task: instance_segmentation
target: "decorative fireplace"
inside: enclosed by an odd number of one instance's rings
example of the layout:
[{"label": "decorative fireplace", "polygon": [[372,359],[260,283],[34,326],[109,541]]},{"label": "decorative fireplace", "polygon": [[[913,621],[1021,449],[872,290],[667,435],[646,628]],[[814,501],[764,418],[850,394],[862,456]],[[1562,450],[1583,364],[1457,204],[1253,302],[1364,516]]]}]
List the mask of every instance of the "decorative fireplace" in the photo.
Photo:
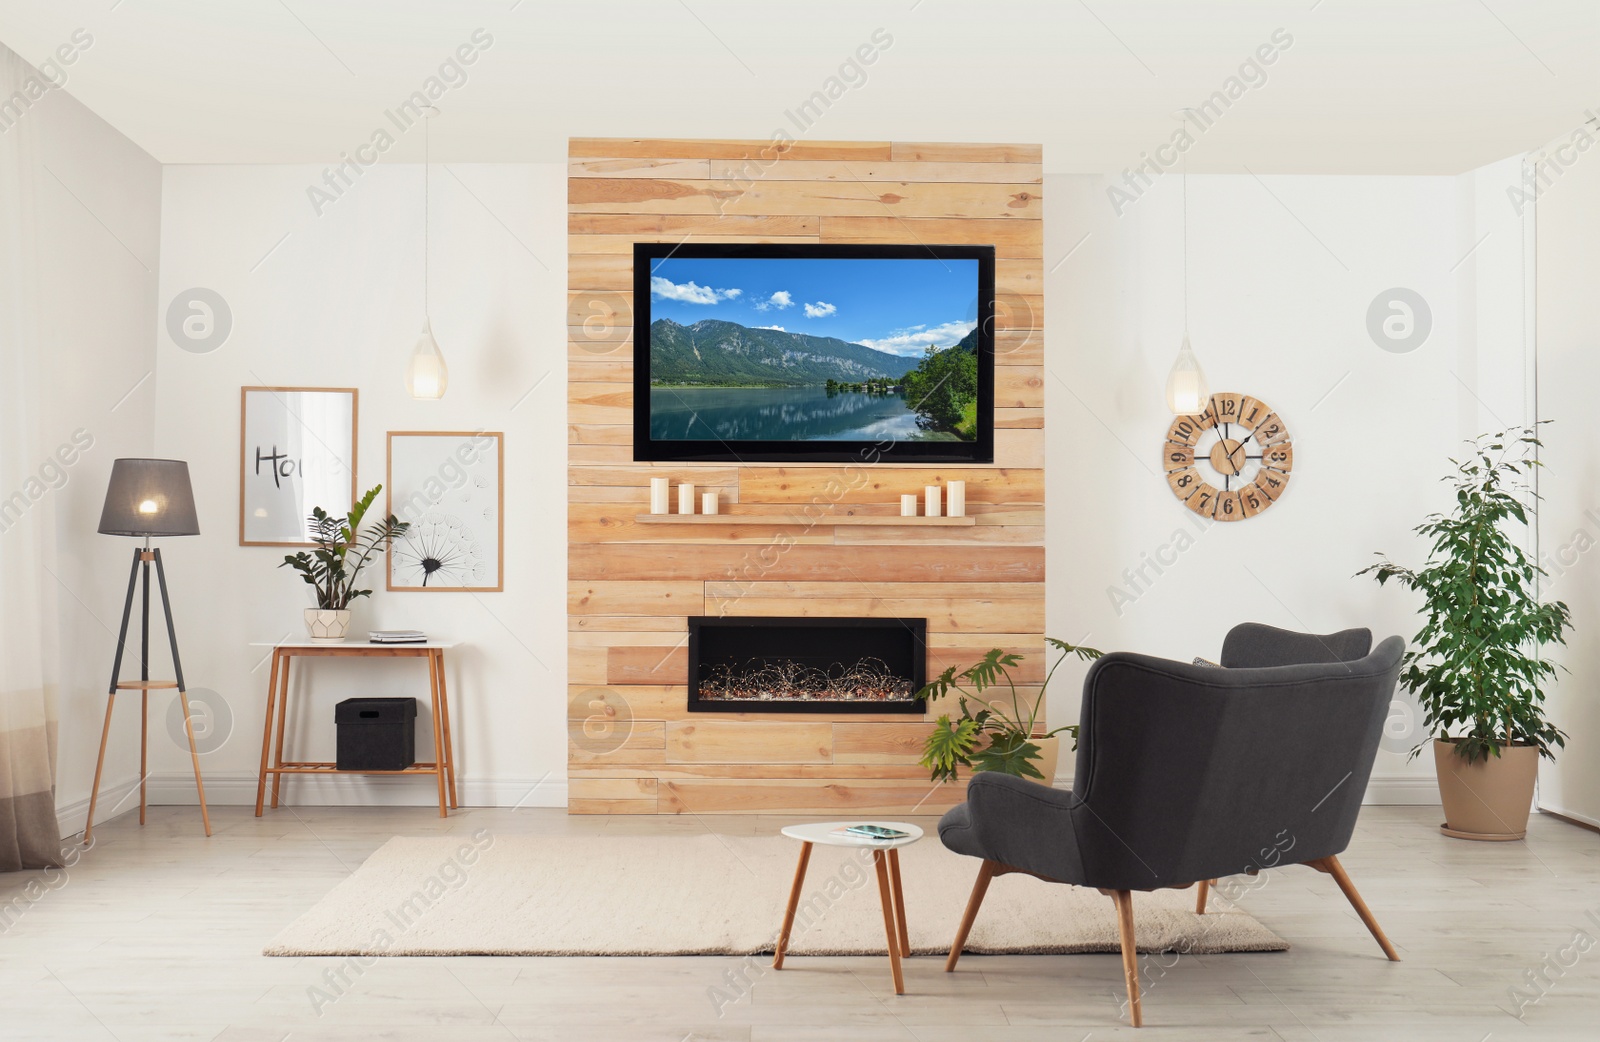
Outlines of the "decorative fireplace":
[{"label": "decorative fireplace", "polygon": [[688,619],[688,711],[696,712],[922,713],[924,704],[913,696],[925,683],[926,619],[887,618],[692,617]]}]

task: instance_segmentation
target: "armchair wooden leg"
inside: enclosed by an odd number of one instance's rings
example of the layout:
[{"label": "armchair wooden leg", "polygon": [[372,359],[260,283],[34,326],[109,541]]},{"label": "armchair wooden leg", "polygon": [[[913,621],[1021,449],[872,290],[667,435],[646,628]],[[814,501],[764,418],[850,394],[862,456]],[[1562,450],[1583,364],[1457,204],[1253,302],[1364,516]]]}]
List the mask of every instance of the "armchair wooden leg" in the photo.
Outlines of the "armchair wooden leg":
[{"label": "armchair wooden leg", "polygon": [[996,873],[997,863],[989,860],[983,860],[976,880],[953,943],[945,968],[946,972],[953,972],[982,903],[991,880]]},{"label": "armchair wooden leg", "polygon": [[1306,862],[1308,866],[1332,876],[1334,880],[1390,961],[1401,961],[1399,957],[1370,910],[1356,890],[1336,856],[1332,856],[1314,861]]},{"label": "armchair wooden leg", "polygon": [[1212,881],[1208,880],[1201,880],[1196,884],[1197,890],[1195,912],[1198,916],[1205,914],[1207,908],[1208,894]]},{"label": "armchair wooden leg", "polygon": [[1121,951],[1129,1003],[1131,1027],[1142,1027],[1142,1016],[1132,897],[1131,890],[1119,890],[1108,892],[1116,907]]}]

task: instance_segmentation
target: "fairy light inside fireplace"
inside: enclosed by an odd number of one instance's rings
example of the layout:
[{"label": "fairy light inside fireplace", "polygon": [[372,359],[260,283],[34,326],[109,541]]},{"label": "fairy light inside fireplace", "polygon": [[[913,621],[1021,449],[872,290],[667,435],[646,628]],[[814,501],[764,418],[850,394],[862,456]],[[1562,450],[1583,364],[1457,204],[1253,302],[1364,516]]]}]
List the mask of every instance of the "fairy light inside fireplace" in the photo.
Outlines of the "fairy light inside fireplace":
[{"label": "fairy light inside fireplace", "polygon": [[926,620],[920,619],[812,618],[702,618],[689,619],[689,710],[703,712],[922,712],[922,704],[914,695],[924,684]]}]

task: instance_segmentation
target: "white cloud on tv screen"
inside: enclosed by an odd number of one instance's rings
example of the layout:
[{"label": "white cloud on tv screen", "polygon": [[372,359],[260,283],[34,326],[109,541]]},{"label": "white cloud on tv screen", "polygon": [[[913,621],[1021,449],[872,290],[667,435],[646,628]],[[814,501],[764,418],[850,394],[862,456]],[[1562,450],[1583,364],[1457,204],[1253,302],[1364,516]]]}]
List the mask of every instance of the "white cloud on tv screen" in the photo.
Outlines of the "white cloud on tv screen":
[{"label": "white cloud on tv screen", "polygon": [[654,297],[686,303],[708,305],[715,304],[722,300],[736,299],[743,293],[740,288],[718,289],[699,285],[691,281],[680,284],[676,284],[661,276],[651,276],[651,292]]},{"label": "white cloud on tv screen", "polygon": [[934,327],[918,326],[894,330],[887,337],[875,339],[861,339],[855,342],[874,349],[899,355],[919,355],[930,345],[943,348],[952,346],[970,333],[977,324],[971,321],[955,321],[944,323]]}]

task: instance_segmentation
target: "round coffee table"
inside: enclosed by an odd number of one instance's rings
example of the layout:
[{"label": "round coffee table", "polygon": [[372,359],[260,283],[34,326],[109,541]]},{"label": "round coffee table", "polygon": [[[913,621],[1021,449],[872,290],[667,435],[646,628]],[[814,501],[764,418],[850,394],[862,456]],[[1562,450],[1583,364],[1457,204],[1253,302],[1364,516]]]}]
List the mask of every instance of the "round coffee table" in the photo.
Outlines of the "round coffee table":
[{"label": "round coffee table", "polygon": [[[923,829],[907,822],[874,821],[842,821],[788,826],[781,830],[783,835],[801,842],[799,859],[781,930],[776,941],[773,969],[781,969],[800,898],[812,847],[817,844],[870,849],[873,853],[895,993],[904,994],[901,958],[910,956],[910,951],[897,849],[909,845],[924,837]],[[875,825],[906,833],[904,837],[882,840],[838,834],[837,830],[856,825]]]}]

